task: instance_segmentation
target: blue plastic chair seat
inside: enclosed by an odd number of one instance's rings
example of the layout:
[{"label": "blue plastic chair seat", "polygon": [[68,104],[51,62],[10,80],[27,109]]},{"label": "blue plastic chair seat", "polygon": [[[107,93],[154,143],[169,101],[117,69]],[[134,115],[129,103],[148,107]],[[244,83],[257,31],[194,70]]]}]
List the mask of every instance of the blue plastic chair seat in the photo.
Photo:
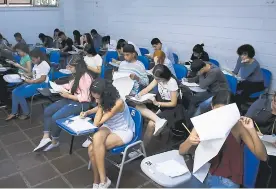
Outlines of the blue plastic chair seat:
[{"label": "blue plastic chair seat", "polygon": [[139,48],[142,56],[145,56],[145,54],[149,54],[149,50],[145,48]]},{"label": "blue plastic chair seat", "polygon": [[188,71],[188,70],[184,65],[178,64],[173,64],[174,69],[176,74],[177,79],[180,80],[183,78],[187,77]]},{"label": "blue plastic chair seat", "polygon": [[237,86],[238,82],[236,77],[226,74],[225,73],[226,80],[227,78],[228,85],[231,91],[231,93],[235,95],[237,90]]},{"label": "blue plastic chair seat", "polygon": [[138,56],[138,60],[142,62],[144,65],[146,70],[149,70],[150,64],[149,59],[147,57],[143,56]]},{"label": "blue plastic chair seat", "polygon": [[174,61],[176,64],[179,63],[179,58],[177,54],[175,53],[173,53]]}]

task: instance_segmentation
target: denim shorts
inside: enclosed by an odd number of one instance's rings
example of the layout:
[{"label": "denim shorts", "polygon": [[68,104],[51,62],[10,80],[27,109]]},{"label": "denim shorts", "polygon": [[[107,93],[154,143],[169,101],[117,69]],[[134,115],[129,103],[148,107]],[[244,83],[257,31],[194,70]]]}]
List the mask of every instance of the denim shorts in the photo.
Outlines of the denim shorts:
[{"label": "denim shorts", "polygon": [[230,179],[219,176],[215,176],[215,175],[208,174],[208,175],[205,181],[209,188],[240,188],[240,185],[235,183],[231,180]]}]

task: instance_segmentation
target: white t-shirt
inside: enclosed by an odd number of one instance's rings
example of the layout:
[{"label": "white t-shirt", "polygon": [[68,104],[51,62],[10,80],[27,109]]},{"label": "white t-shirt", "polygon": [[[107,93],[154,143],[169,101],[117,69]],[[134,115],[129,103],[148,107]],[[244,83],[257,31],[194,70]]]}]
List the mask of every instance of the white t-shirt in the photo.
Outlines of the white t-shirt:
[{"label": "white t-shirt", "polygon": [[48,63],[45,61],[43,61],[39,64],[35,64],[32,70],[33,75],[33,79],[35,80],[41,78],[41,76],[45,75],[47,76],[45,81],[46,83],[50,80],[49,79],[48,75],[50,71],[50,67]]},{"label": "white t-shirt", "polygon": [[97,54],[97,55],[93,57],[87,56],[84,57],[84,60],[87,66],[93,67],[95,68],[99,66],[102,66],[102,63],[103,61],[100,55]]},{"label": "white t-shirt", "polygon": [[166,100],[170,101],[171,99],[171,92],[174,92],[178,90],[178,85],[175,79],[171,77],[169,81],[165,83],[161,82],[163,83],[158,83],[158,91],[160,95],[163,100]]},{"label": "white t-shirt", "polygon": [[137,51],[138,56],[142,56],[141,55],[140,49],[133,43],[134,42],[128,41],[128,44],[130,44],[134,46],[136,53]]}]

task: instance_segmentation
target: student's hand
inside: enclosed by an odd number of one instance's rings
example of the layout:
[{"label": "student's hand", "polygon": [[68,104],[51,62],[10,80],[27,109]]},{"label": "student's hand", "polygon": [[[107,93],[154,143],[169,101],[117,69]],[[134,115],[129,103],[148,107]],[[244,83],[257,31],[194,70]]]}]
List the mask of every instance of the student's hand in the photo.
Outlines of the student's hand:
[{"label": "student's hand", "polygon": [[112,57],[112,62],[115,63],[117,62],[117,60],[113,58]]},{"label": "student's hand", "polygon": [[85,118],[87,117],[88,113],[86,112],[81,112],[80,114],[80,118],[84,119]]},{"label": "student's hand", "polygon": [[159,106],[159,103],[157,102],[155,97],[153,97],[150,99],[155,106]]},{"label": "student's hand", "polygon": [[66,92],[62,92],[60,93],[59,93],[62,97],[67,98],[69,98],[70,94]]},{"label": "student's hand", "polygon": [[31,84],[34,83],[33,80],[27,79],[23,80],[27,83]]},{"label": "student's hand", "polygon": [[141,96],[140,97],[146,94],[147,94],[146,90],[144,89],[140,91],[137,96]]},{"label": "student's hand", "polygon": [[247,117],[244,117],[242,116],[239,121],[246,129],[250,129],[254,128],[254,124],[252,119]]},{"label": "student's hand", "polygon": [[155,55],[154,60],[155,65],[159,64],[158,63],[159,58],[156,56]]},{"label": "student's hand", "polygon": [[263,134],[259,131],[257,131],[258,136],[263,136]]},{"label": "student's hand", "polygon": [[15,63],[15,61],[12,65],[18,68],[20,67],[20,64],[19,63]]},{"label": "student's hand", "polygon": [[139,81],[139,77],[134,74],[130,74],[130,78],[133,80]]},{"label": "student's hand", "polygon": [[192,145],[198,145],[200,143],[200,139],[195,129],[193,129],[190,134],[188,138],[189,143]]}]

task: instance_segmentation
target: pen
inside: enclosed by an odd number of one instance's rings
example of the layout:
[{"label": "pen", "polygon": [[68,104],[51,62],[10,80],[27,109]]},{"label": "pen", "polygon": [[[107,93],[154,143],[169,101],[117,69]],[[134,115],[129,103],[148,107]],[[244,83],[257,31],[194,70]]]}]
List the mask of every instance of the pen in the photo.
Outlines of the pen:
[{"label": "pen", "polygon": [[188,132],[190,135],[191,133],[187,127],[186,127],[184,123],[182,123],[182,124]]},{"label": "pen", "polygon": [[261,133],[261,132],[256,122],[254,120],[254,123],[259,132]]}]

